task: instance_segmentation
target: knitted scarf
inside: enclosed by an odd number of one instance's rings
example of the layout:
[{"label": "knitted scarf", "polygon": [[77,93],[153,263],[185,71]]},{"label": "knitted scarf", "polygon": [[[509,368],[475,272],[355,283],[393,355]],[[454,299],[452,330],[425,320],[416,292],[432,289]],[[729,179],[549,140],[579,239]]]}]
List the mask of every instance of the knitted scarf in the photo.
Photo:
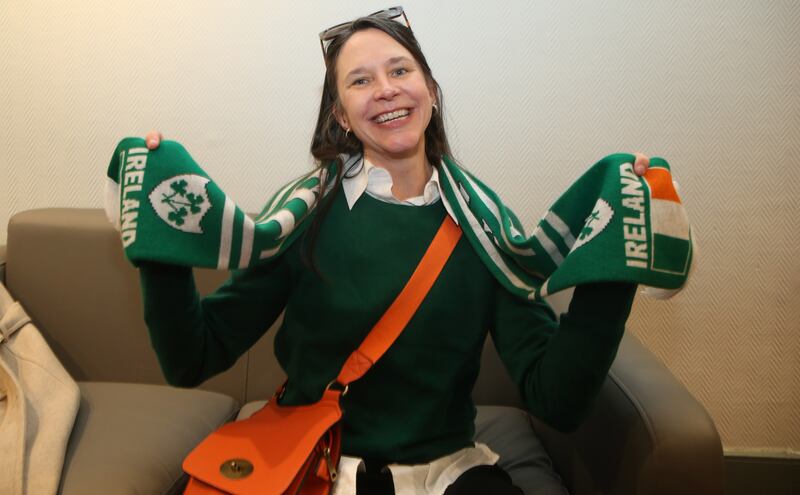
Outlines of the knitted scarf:
[{"label": "knitted scarf", "polygon": [[[597,162],[566,191],[543,216],[530,236],[526,235],[520,221],[490,188],[446,157],[439,167],[442,192],[471,246],[500,283],[519,298],[536,299],[579,284],[602,281],[625,281],[666,289],[679,289],[686,282],[692,258],[692,239],[687,215],[673,186],[670,167],[664,159],[651,157],[649,170],[642,178],[633,173],[633,154],[612,154]],[[107,171],[109,182],[106,210],[110,219],[120,231],[125,254],[134,265],[143,260],[220,269],[244,268],[279,256],[303,232],[319,200],[320,182],[327,181],[326,192],[335,188],[335,166],[323,167],[288,183],[274,194],[257,217],[251,219],[213,182],[178,142],[163,141],[157,150],[148,150],[142,138],[125,138],[118,145]],[[343,160],[346,166],[361,156],[349,156]]]}]

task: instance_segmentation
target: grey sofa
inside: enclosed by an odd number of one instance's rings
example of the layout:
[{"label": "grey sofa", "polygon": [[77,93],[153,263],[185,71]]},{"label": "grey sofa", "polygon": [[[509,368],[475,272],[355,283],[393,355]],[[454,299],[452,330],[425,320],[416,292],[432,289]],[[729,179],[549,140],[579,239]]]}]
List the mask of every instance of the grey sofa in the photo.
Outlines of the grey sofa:
[{"label": "grey sofa", "polygon": [[[82,395],[81,409],[69,443],[60,492],[64,494],[124,493],[178,493],[185,481],[179,464],[189,449],[217,426],[235,417],[241,404],[267,398],[284,377],[273,356],[271,330],[229,370],[191,391],[166,386],[143,325],[137,272],[124,260],[117,234],[106,221],[102,210],[58,208],[26,211],[13,216],[8,225],[7,247],[0,246],[0,276],[14,297],[21,302],[68,371],[79,383]],[[473,394],[479,407],[478,432],[493,437],[493,448],[517,451],[510,472],[544,460],[522,455],[535,431],[571,494],[721,494],[723,490],[723,460],[719,436],[707,412],[673,376],[628,332],[591,416],[575,433],[563,434],[549,428],[518,409],[522,402],[489,341],[484,351],[481,374]],[[226,278],[227,273],[204,270],[195,271],[201,292],[208,292]]]}]

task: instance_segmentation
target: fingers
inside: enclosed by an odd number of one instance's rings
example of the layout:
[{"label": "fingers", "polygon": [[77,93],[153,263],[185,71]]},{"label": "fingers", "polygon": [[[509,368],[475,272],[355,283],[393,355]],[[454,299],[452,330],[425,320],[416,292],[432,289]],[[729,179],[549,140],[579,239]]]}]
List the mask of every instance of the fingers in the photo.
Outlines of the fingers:
[{"label": "fingers", "polygon": [[163,137],[159,131],[155,130],[152,130],[146,134],[145,139],[147,148],[151,150],[158,148]]},{"label": "fingers", "polygon": [[634,171],[637,175],[642,176],[646,173],[649,166],[649,157],[641,153],[637,152],[635,154]]}]

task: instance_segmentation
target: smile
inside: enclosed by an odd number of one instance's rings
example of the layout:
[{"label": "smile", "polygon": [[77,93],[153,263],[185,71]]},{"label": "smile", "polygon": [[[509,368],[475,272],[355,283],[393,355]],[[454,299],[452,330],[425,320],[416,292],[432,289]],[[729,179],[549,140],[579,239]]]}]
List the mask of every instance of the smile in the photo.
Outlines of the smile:
[{"label": "smile", "polygon": [[407,109],[400,109],[387,113],[381,114],[374,118],[375,122],[379,124],[403,118],[409,115],[410,111]]}]

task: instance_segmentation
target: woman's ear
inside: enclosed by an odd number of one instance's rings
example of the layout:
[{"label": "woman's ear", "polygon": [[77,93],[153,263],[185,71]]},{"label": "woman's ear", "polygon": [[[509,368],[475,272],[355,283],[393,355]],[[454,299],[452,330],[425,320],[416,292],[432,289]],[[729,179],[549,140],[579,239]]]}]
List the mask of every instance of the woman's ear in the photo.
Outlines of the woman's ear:
[{"label": "woman's ear", "polygon": [[350,129],[348,121],[342,110],[338,104],[335,104],[332,109],[333,116],[342,128],[346,130]]},{"label": "woman's ear", "polygon": [[437,93],[435,85],[431,80],[427,84],[429,90],[429,94],[431,101],[434,106],[438,106],[438,102]]}]

